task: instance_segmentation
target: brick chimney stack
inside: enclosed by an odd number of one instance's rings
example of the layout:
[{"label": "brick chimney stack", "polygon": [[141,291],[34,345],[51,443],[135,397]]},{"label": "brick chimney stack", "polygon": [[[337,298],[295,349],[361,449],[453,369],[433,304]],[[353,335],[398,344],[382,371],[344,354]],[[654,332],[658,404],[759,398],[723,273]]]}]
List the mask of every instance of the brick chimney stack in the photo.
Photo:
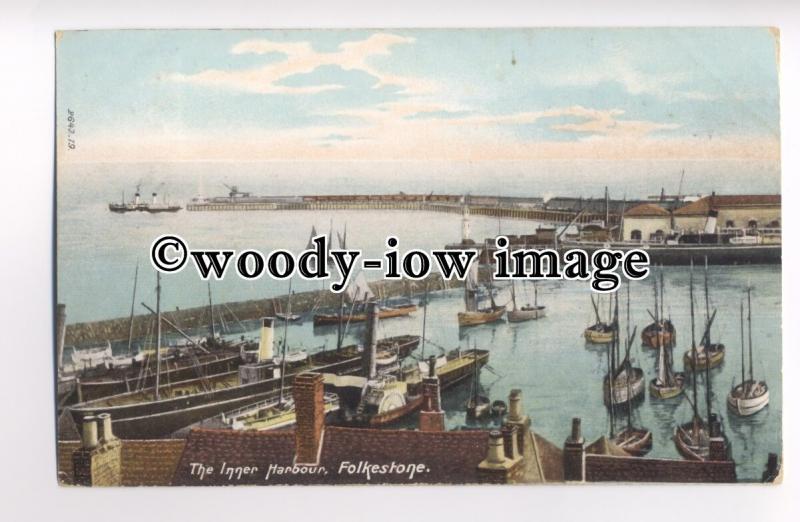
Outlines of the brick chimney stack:
[{"label": "brick chimney stack", "polygon": [[429,375],[423,378],[422,384],[423,404],[420,414],[420,423],[419,427],[420,431],[444,431],[445,426],[444,421],[444,412],[441,408],[440,386],[438,377],[435,374],[435,357],[429,357]]},{"label": "brick chimney stack", "polygon": [[505,439],[511,443],[508,453],[512,454],[516,451],[513,443],[516,439],[516,428],[512,427],[506,437],[499,431],[493,431],[489,433],[487,457],[478,464],[478,481],[482,483],[501,484],[515,483],[524,476],[524,465],[522,457],[517,453],[516,458],[510,458],[507,453]]},{"label": "brick chimney stack", "polygon": [[[82,428],[81,447],[73,452],[73,481],[74,485],[93,486],[121,486],[121,442],[113,434],[111,428],[111,416],[106,413],[98,417],[88,416],[83,419]],[[101,436],[98,438],[98,419],[102,428]]]},{"label": "brick chimney stack", "polygon": [[526,441],[529,437],[531,422],[530,417],[524,413],[524,409],[522,403],[522,391],[519,389],[514,389],[510,391],[509,400],[509,411],[505,425],[516,426],[517,446],[521,454],[525,454]]},{"label": "brick chimney stack", "polygon": [[585,442],[581,432],[581,418],[573,418],[571,434],[566,440],[564,446],[563,457],[564,477],[565,481],[578,481],[583,482],[585,479]]},{"label": "brick chimney stack", "polygon": [[324,387],[322,373],[305,372],[296,376],[293,385],[293,395],[295,403],[296,415],[295,443],[296,449],[295,464],[318,465],[324,426],[325,415],[324,406]]}]

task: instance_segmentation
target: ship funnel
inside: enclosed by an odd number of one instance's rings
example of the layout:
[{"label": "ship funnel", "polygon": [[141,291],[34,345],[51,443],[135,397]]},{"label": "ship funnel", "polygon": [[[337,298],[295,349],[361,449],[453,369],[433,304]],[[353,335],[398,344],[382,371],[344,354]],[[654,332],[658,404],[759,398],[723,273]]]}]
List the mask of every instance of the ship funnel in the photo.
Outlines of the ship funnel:
[{"label": "ship funnel", "polygon": [[373,379],[376,375],[376,362],[378,315],[378,304],[373,301],[368,303],[367,308],[367,323],[365,345],[363,355],[363,371],[365,376],[369,379]]},{"label": "ship funnel", "polygon": [[154,205],[154,207],[157,203],[157,193],[153,192],[155,193],[152,193],[152,205]]},{"label": "ship funnel", "polygon": [[259,361],[263,361],[272,360],[274,357],[273,345],[274,337],[274,317],[264,317],[262,320],[259,345]]},{"label": "ship funnel", "polygon": [[712,234],[716,232],[717,222],[717,218],[718,214],[717,210],[710,209],[707,217],[705,225],[704,232],[708,234]]},{"label": "ship funnel", "polygon": [[140,193],[137,191],[135,194],[134,200],[134,204],[137,205],[140,203]]}]

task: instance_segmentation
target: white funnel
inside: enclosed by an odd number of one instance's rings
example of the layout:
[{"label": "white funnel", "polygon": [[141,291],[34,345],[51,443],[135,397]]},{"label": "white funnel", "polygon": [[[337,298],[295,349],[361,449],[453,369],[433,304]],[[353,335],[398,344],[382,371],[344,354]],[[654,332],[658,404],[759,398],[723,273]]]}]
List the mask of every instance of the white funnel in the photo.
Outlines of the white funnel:
[{"label": "white funnel", "polygon": [[259,361],[263,361],[272,360],[274,357],[273,345],[274,335],[273,325],[274,327],[274,317],[266,317],[262,319],[262,324],[260,333],[259,350]]}]

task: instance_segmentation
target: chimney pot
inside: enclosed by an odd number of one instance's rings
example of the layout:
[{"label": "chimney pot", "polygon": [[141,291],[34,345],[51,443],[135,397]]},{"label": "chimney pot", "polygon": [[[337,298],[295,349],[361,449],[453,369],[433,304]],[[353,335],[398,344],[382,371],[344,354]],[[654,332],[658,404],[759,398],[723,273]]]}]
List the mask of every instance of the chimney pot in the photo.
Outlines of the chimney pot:
[{"label": "chimney pot", "polygon": [[505,452],[503,440],[503,437],[500,431],[494,430],[489,433],[488,451],[486,459],[488,463],[495,464],[503,464],[505,461]]},{"label": "chimney pot", "polygon": [[523,415],[522,410],[522,391],[519,389],[514,389],[510,392],[509,399],[509,421],[518,421],[522,420]]},{"label": "chimney pot", "polygon": [[571,440],[572,442],[579,443],[583,441],[581,430],[581,418],[573,418],[572,423]]},{"label": "chimney pot", "polygon": [[92,449],[98,446],[98,428],[95,416],[87,416],[83,418],[82,427],[82,437],[81,439],[83,448],[88,449]]},{"label": "chimney pot", "polygon": [[109,442],[117,438],[113,435],[112,426],[112,421],[110,413],[102,413],[97,416],[98,421],[100,430],[100,442]]}]

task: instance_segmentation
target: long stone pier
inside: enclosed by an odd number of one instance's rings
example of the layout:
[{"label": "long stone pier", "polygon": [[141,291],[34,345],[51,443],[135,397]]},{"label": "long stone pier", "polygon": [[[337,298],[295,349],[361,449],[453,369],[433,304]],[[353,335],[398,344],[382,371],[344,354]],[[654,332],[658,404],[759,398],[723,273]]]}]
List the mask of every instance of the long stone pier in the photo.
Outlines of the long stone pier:
[{"label": "long stone pier", "polygon": [[[422,211],[461,214],[466,210],[469,214],[504,219],[515,219],[560,224],[570,223],[575,217],[575,212],[564,210],[544,208],[536,198],[519,198],[484,196],[420,195],[398,194],[383,195],[300,196],[292,197],[222,197],[190,202],[185,206],[188,211],[286,211],[292,210],[321,211],[356,210],[393,210]],[[577,219],[576,223],[586,223],[605,219],[606,215],[595,213],[584,213]],[[614,223],[618,216],[609,216]]]},{"label": "long stone pier", "polygon": [[[131,322],[129,316],[106,320],[68,324],[66,327],[65,346],[83,346],[107,342],[127,342]],[[237,321],[251,321],[273,315],[282,310],[286,311],[287,295],[267,298],[216,304],[214,308],[215,317],[222,315],[228,324],[237,326]],[[415,281],[407,280],[391,281],[383,280],[370,282],[370,287],[378,298],[409,297],[423,295],[427,283],[429,293],[451,288],[462,287],[463,283],[456,280],[444,281],[439,274],[433,274],[425,280]],[[195,331],[199,328],[210,328],[210,315],[208,305],[196,307],[163,311],[163,317],[185,330]],[[312,291],[292,294],[292,313],[304,314],[316,309],[335,308],[339,305],[339,296],[328,291]],[[140,339],[152,335],[155,321],[153,315],[149,313],[133,316],[133,339]],[[69,304],[66,308],[67,319],[69,316]],[[166,327],[165,332],[171,332],[170,328]]]}]

